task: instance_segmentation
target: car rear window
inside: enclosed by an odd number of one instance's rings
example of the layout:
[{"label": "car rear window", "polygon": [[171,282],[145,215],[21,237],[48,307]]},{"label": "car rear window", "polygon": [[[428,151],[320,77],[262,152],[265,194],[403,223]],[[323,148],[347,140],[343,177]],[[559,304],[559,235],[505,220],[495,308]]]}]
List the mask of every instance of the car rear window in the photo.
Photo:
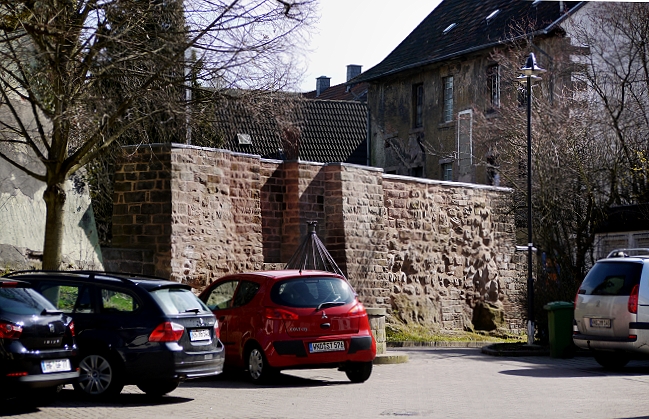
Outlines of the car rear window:
[{"label": "car rear window", "polygon": [[183,288],[162,288],[151,291],[151,294],[166,314],[170,315],[188,313],[211,313],[204,303],[197,298],[190,290]]},{"label": "car rear window", "polygon": [[632,288],[641,281],[640,280],[643,264],[639,263],[626,261],[627,262],[604,262],[596,263],[587,275],[581,285],[579,290],[579,294],[594,295],[624,296],[630,295]]},{"label": "car rear window", "polygon": [[56,309],[49,301],[34,290],[30,288],[0,288],[0,313],[24,315],[38,315],[42,314],[44,310],[50,310],[55,311]]},{"label": "car rear window", "polygon": [[316,308],[323,303],[351,303],[355,298],[355,294],[347,282],[339,278],[331,277],[311,277],[307,278],[294,278],[278,282],[272,286],[270,296],[272,301],[277,304],[290,307]]}]

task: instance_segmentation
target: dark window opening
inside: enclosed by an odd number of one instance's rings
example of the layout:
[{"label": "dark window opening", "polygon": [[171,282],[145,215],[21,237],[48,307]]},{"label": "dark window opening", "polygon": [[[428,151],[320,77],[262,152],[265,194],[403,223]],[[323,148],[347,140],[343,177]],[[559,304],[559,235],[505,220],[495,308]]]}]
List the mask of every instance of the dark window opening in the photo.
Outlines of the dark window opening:
[{"label": "dark window opening", "polygon": [[419,84],[413,85],[412,98],[413,120],[412,124],[413,128],[421,128],[423,125],[423,84]]}]

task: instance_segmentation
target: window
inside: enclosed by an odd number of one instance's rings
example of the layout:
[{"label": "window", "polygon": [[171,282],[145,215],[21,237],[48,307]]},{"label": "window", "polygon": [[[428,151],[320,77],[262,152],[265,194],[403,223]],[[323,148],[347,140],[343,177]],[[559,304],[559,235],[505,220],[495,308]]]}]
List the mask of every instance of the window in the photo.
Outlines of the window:
[{"label": "window", "polygon": [[413,177],[424,177],[424,171],[422,166],[418,166],[416,167],[412,167],[410,170],[410,175]]},{"label": "window", "polygon": [[423,84],[419,84],[413,85],[412,96],[413,124],[412,122],[413,128],[421,128],[423,125]]},{"label": "window", "polygon": [[249,303],[253,299],[260,287],[260,284],[254,282],[246,281],[242,281],[237,292],[235,297],[233,306],[238,307],[243,306]]},{"label": "window", "polygon": [[108,289],[101,289],[101,298],[102,306],[101,311],[104,313],[127,312],[132,312],[138,309],[138,303],[132,295],[119,291]]},{"label": "window", "polygon": [[519,108],[523,108],[526,107],[527,103],[527,87],[526,83],[517,83],[517,92],[518,104]]},{"label": "window", "polygon": [[306,277],[304,278],[295,278],[282,281],[273,285],[270,296],[272,301],[277,304],[290,307],[305,307],[314,308],[326,304],[332,306],[338,306],[350,303],[354,300],[355,296],[348,284],[342,279],[330,277]]},{"label": "window", "polygon": [[488,77],[490,100],[490,105],[492,109],[496,109],[500,107],[500,70],[498,65],[494,65],[489,67],[488,72]]},{"label": "window", "polygon": [[441,164],[442,180],[447,181],[452,181],[453,179],[453,164],[452,162],[449,162]]},{"label": "window", "polygon": [[238,281],[229,281],[219,284],[212,289],[206,302],[207,307],[211,310],[231,308],[233,299],[238,283]]},{"label": "window", "polygon": [[639,283],[642,272],[643,263],[620,262],[607,263],[596,263],[585,278],[579,290],[579,294],[592,295],[600,295],[627,296],[631,294],[633,287]]},{"label": "window", "polygon": [[444,90],[443,99],[443,110],[444,122],[451,122],[453,119],[453,76],[443,77]]},{"label": "window", "polygon": [[173,287],[168,288],[163,288],[152,291],[151,294],[166,314],[171,315],[187,313],[192,313],[196,314],[209,312],[208,308],[188,289]]},{"label": "window", "polygon": [[488,184],[495,186],[500,186],[500,175],[498,171],[499,169],[497,160],[497,156],[494,152],[489,152],[486,157],[487,165],[486,164],[487,170],[487,176]]},{"label": "window", "polygon": [[9,288],[0,288],[0,314],[32,315],[37,316],[42,314],[44,310],[54,310],[55,308],[44,298],[34,290],[29,288],[23,288],[18,286]]},{"label": "window", "polygon": [[90,289],[84,286],[72,284],[68,285],[64,285],[59,283],[43,283],[38,287],[38,291],[44,296],[58,309],[65,313],[92,313],[94,311],[90,295]]}]

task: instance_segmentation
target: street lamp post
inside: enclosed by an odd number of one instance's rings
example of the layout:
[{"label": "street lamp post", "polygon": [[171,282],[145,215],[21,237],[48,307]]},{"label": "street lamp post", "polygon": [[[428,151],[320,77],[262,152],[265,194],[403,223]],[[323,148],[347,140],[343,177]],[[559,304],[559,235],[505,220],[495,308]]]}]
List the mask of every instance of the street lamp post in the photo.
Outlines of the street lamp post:
[{"label": "street lamp post", "polygon": [[532,209],[532,172],[531,117],[532,89],[532,82],[541,79],[536,75],[546,71],[537,65],[534,53],[530,53],[526,61],[525,66],[520,69],[523,74],[518,77],[519,81],[526,84],[527,102],[527,202],[528,252],[527,263],[528,267],[527,290],[528,314],[527,330],[528,342],[529,346],[534,343],[534,333],[535,329],[534,322],[534,294],[533,271],[532,254],[533,248]]}]

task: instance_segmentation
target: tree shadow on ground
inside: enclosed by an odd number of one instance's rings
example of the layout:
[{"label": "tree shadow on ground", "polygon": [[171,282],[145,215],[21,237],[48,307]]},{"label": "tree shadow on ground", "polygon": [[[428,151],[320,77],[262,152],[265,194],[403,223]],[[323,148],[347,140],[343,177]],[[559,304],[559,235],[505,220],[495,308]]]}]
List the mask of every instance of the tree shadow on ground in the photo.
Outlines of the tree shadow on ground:
[{"label": "tree shadow on ground", "polygon": [[0,413],[0,417],[7,416],[13,416],[36,413],[41,411],[40,407],[55,408],[64,408],[79,407],[83,408],[94,407],[136,407],[155,406],[169,404],[176,404],[189,402],[193,400],[191,398],[179,397],[174,396],[173,393],[160,397],[155,397],[149,396],[143,393],[136,393],[124,392],[114,397],[104,400],[89,400],[79,395],[77,392],[70,388],[61,390],[52,400],[42,400],[32,397],[26,394],[3,401],[3,405]]}]

